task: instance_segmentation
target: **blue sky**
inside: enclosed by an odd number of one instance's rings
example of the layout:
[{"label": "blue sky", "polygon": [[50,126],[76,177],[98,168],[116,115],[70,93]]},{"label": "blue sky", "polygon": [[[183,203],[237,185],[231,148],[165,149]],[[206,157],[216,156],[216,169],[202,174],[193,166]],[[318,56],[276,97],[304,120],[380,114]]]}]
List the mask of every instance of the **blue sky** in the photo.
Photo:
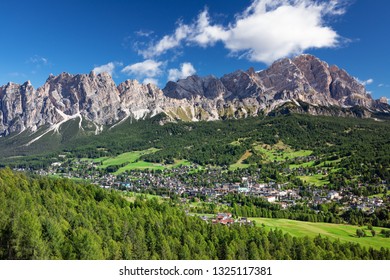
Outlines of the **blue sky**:
[{"label": "blue sky", "polygon": [[212,74],[218,77],[239,69],[247,70],[250,66],[260,71],[276,59],[301,53],[310,53],[331,64],[336,64],[364,83],[375,99],[384,96],[390,98],[390,38],[389,34],[390,24],[390,0],[341,0],[325,1],[303,0],[194,0],[184,1],[170,0],[160,1],[156,0],[128,1],[124,0],[86,1],[75,0],[61,1],[1,1],[0,52],[0,85],[10,81],[21,83],[30,80],[35,87],[42,86],[50,73],[57,75],[65,71],[73,74],[106,71],[111,73],[116,83],[129,79],[137,79],[143,82],[155,82],[162,88],[169,79],[174,80],[196,73],[201,76]]}]

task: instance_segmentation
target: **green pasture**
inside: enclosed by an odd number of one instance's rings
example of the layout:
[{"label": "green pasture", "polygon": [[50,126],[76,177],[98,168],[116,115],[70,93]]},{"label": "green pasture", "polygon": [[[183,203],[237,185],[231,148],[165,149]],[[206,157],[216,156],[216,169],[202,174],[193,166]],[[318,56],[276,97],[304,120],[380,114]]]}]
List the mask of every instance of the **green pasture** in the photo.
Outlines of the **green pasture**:
[{"label": "green pasture", "polygon": [[186,160],[175,160],[174,164],[164,165],[165,164],[147,162],[142,160],[139,160],[128,164],[123,167],[119,168],[114,174],[118,175],[126,171],[128,171],[136,169],[142,169],[159,170],[163,170],[169,168],[173,168],[181,166],[188,166],[192,163]]},{"label": "green pasture", "polygon": [[254,145],[254,149],[264,155],[265,160],[268,161],[283,161],[293,159],[299,157],[304,157],[309,156],[314,152],[310,150],[300,150],[296,151],[292,149],[287,145],[280,141],[277,144],[270,146],[271,145],[261,144]]},{"label": "green pasture", "polygon": [[307,176],[297,176],[304,182],[310,184],[312,184],[319,187],[326,185],[327,185],[330,183],[329,180],[326,179],[326,175],[320,174],[313,174],[315,175]]},{"label": "green pasture", "polygon": [[382,198],[380,199],[384,198],[384,194],[383,193],[379,193],[379,194],[370,195],[369,198]]},{"label": "green pasture", "polygon": [[[343,242],[354,242],[366,247],[372,247],[379,250],[382,247],[390,249],[390,238],[386,238],[381,235],[380,232],[383,228],[377,227],[373,227],[376,232],[375,238],[371,235],[371,231],[365,226],[361,227],[350,225],[340,224],[318,223],[307,222],[284,219],[256,218],[251,218],[249,219],[255,221],[257,226],[265,225],[266,229],[273,229],[277,228],[292,235],[297,237],[308,236],[314,238],[320,234],[323,237],[327,237],[333,240],[337,240],[338,239]],[[359,228],[365,230],[366,233],[366,237],[357,238],[356,231]]]},{"label": "green pasture", "polygon": [[242,162],[252,155],[252,153],[248,151],[246,151],[238,161],[234,164],[230,165],[229,169],[231,170],[235,170],[239,168],[244,169],[242,168],[247,168],[251,165],[250,164],[246,164]]},{"label": "green pasture", "polygon": [[162,197],[157,195],[147,194],[143,194],[132,192],[123,192],[123,196],[126,200],[130,202],[134,202],[135,201],[137,197],[143,197],[147,199],[157,199],[160,203],[165,199]]},{"label": "green pasture", "polygon": [[316,161],[307,161],[309,162],[305,162],[296,164],[290,164],[289,167],[290,169],[294,169],[302,167],[304,168],[306,167],[310,167],[314,166],[315,162]]},{"label": "green pasture", "polygon": [[97,168],[104,169],[110,166],[117,165],[123,165],[123,167],[120,167],[114,174],[118,175],[126,171],[137,169],[141,169],[162,170],[168,168],[173,168],[181,166],[190,166],[191,162],[184,160],[179,160],[175,159],[173,164],[166,165],[164,164],[148,162],[140,160],[141,156],[148,154],[157,152],[160,149],[152,148],[148,148],[150,149],[139,151],[133,151],[120,154],[114,157],[103,157],[92,159],[84,158],[80,160],[87,161],[91,161],[95,163],[102,163]]},{"label": "green pasture", "polygon": [[150,149],[139,151],[134,151],[123,153],[115,157],[112,157],[104,159],[104,158],[101,160],[102,164],[98,167],[104,169],[109,166],[116,165],[120,165],[128,163],[134,163],[143,155],[157,152],[159,150],[155,148],[150,148]]},{"label": "green pasture", "polygon": [[318,164],[316,165],[314,160],[312,161],[305,162],[301,163],[291,164],[289,166],[290,169],[295,169],[301,167],[314,167],[312,166],[321,167],[325,167],[332,166],[331,172],[335,172],[340,169],[339,168],[335,168],[336,165],[342,161],[342,158],[335,160],[328,160],[322,161]]},{"label": "green pasture", "polygon": [[[266,144],[258,143],[253,144],[253,150],[261,154],[265,162],[269,162],[274,161],[282,162],[286,160],[294,159],[294,158],[310,156],[314,152],[310,150],[303,150],[295,151],[289,146],[285,144],[281,141],[276,144],[271,146]],[[230,170],[235,170],[239,168],[247,168],[251,165],[242,162],[253,154],[249,151],[246,151],[238,161],[229,167]],[[233,145],[240,145],[240,139],[231,143]],[[314,164],[314,161],[307,164],[310,166]],[[302,165],[296,165],[297,168]],[[302,166],[305,166],[303,163]]]}]

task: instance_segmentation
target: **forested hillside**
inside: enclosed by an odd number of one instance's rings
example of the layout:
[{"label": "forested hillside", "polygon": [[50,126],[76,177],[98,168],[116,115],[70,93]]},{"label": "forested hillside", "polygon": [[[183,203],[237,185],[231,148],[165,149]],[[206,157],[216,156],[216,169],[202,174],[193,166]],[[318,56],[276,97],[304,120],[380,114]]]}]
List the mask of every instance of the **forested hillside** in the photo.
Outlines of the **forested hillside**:
[{"label": "forested hillside", "polygon": [[[149,120],[125,122],[96,136],[79,136],[72,138],[75,134],[68,129],[62,139],[59,147],[51,148],[53,136],[47,135],[43,138],[47,143],[36,143],[40,148],[45,147],[47,152],[38,154],[35,149],[35,144],[27,147],[21,144],[17,136],[0,140],[0,166],[8,166],[38,169],[47,166],[54,161],[58,161],[58,153],[67,153],[76,158],[95,158],[107,156],[113,156],[126,152],[157,148],[158,152],[145,155],[141,158],[150,162],[171,162],[175,159],[185,159],[201,165],[226,166],[237,162],[247,150],[252,154],[246,161],[252,163],[258,163],[262,161],[254,147],[259,143],[272,145],[281,141],[295,150],[313,150],[313,155],[331,160],[340,159],[339,165],[345,178],[353,176],[361,176],[366,182],[375,178],[390,180],[390,148],[390,121],[365,119],[300,115],[292,115],[254,118],[208,122],[183,122],[160,125],[163,118],[161,114]],[[18,150],[23,148],[23,153]],[[13,150],[15,154],[11,156]]]},{"label": "forested hillside", "polygon": [[80,184],[64,179],[52,179],[45,177],[31,177],[21,173],[15,173],[9,169],[1,169],[0,174],[0,259],[390,259],[390,251],[386,249],[377,250],[364,248],[356,244],[328,240],[319,236],[313,239],[292,237],[277,230],[265,231],[262,227],[250,226],[226,226],[207,223],[196,217],[188,216],[180,209],[167,202],[162,202],[155,199],[138,198],[134,201],[127,201],[118,191],[106,190],[90,185]]},{"label": "forested hillside", "polygon": [[[374,165],[390,166],[390,152],[387,148],[390,143],[390,122],[367,119],[314,116],[294,114],[274,117],[260,117],[244,119],[207,122],[195,122],[191,123],[183,122],[160,125],[159,121],[162,116],[158,116],[154,119],[122,124],[98,136],[81,139],[75,139],[65,145],[65,150],[71,152],[80,157],[97,157],[109,154],[117,154],[133,150],[142,150],[152,147],[162,149],[158,152],[144,157],[151,161],[162,161],[171,158],[183,158],[202,165],[209,164],[222,166],[236,162],[245,151],[252,148],[252,144],[257,143],[275,144],[280,140],[297,150],[306,149],[312,150],[317,154],[337,155],[341,158],[347,155],[352,157],[352,164],[366,162],[370,168]],[[240,140],[240,145],[233,145],[236,140]]]}]

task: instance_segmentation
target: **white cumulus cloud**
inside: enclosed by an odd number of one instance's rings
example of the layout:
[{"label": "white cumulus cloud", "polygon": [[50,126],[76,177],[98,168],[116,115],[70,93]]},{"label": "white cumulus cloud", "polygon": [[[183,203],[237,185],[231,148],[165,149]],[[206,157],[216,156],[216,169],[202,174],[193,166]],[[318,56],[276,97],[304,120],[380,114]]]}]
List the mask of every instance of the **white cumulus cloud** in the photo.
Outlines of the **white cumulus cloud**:
[{"label": "white cumulus cloud", "polygon": [[168,80],[171,81],[178,81],[176,80],[187,78],[187,77],[195,74],[196,72],[196,71],[192,64],[187,62],[182,64],[181,65],[180,69],[169,69],[168,74]]},{"label": "white cumulus cloud", "polygon": [[160,61],[156,61],[151,59],[147,59],[147,60],[133,64],[127,66],[122,69],[121,72],[128,75],[132,75],[139,80],[143,80],[144,85],[145,84],[149,83],[158,84],[158,80],[155,78],[162,74],[162,70],[161,68],[163,67],[164,63]]},{"label": "white cumulus cloud", "polygon": [[161,67],[163,63],[161,62],[150,59],[147,60],[127,66],[121,70],[121,72],[130,75],[140,76],[153,77],[157,76],[162,73],[161,72]]},{"label": "white cumulus cloud", "polygon": [[99,66],[94,67],[92,71],[98,74],[105,72],[112,76],[113,76],[116,66],[121,66],[122,64],[123,63],[115,62],[109,62],[109,63]]},{"label": "white cumulus cloud", "polygon": [[373,83],[375,81],[371,78],[365,81],[363,81],[363,85],[369,85]]},{"label": "white cumulus cloud", "polygon": [[361,80],[357,78],[355,78],[358,82],[365,86],[372,84],[374,81],[372,78],[370,78],[366,80]]},{"label": "white cumulus cloud", "polygon": [[226,41],[229,37],[229,33],[227,29],[220,25],[211,25],[211,20],[207,10],[200,13],[196,22],[190,29],[188,40],[203,47],[212,46],[219,41]]},{"label": "white cumulus cloud", "polygon": [[169,50],[177,47],[181,45],[181,43],[186,37],[190,31],[189,26],[185,25],[180,25],[172,35],[167,35],[165,36],[155,44],[150,45],[149,47],[144,50],[138,50],[139,54],[140,54],[146,58],[151,58],[163,54]]},{"label": "white cumulus cloud", "polygon": [[153,84],[158,85],[158,80],[154,78],[145,78],[142,83],[145,85],[149,84]]},{"label": "white cumulus cloud", "polygon": [[225,45],[231,52],[244,52],[250,60],[255,61],[264,62],[268,64],[279,58],[291,55],[299,54],[310,48],[315,48],[334,47],[338,44],[339,36],[335,31],[323,24],[323,17],[337,12],[335,4],[323,3],[319,3],[309,0],[297,0],[293,1],[281,0],[272,1],[266,0],[258,0],[253,3],[237,20],[234,25],[230,28],[228,37],[225,41]]},{"label": "white cumulus cloud", "polygon": [[263,62],[268,64],[279,58],[301,53],[308,49],[315,48],[336,47],[340,42],[340,37],[335,30],[326,25],[326,17],[331,16],[341,16],[345,11],[341,5],[342,0],[321,1],[309,0],[254,0],[250,6],[226,26],[214,24],[207,10],[202,11],[191,25],[180,23],[173,34],[165,36],[157,42],[150,44],[146,50],[139,52],[146,58],[152,58],[184,45],[196,45],[204,47],[212,46],[218,42],[222,42],[227,50],[231,53],[243,56],[252,61]]},{"label": "white cumulus cloud", "polygon": [[140,50],[137,52],[146,58],[150,58],[158,56],[163,54],[172,49],[182,46],[183,42],[192,43],[199,45],[203,47],[209,46],[214,44],[220,40],[226,39],[227,34],[223,27],[219,25],[210,25],[210,18],[207,9],[199,14],[197,19],[194,23],[189,25],[181,23],[179,25],[176,29],[174,33],[170,35],[166,35],[155,43],[151,43],[146,49]]}]

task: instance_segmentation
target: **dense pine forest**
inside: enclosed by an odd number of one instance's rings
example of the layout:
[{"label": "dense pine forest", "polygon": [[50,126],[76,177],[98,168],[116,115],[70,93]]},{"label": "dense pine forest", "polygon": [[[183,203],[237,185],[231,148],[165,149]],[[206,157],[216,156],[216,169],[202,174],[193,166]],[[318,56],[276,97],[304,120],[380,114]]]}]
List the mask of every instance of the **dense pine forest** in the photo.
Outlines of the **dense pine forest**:
[{"label": "dense pine forest", "polygon": [[375,250],[371,248],[366,248],[354,243],[343,243],[318,236],[314,239],[293,237],[278,230],[267,231],[260,226],[245,226],[233,225],[229,226],[207,223],[196,217],[190,216],[169,201],[162,202],[156,199],[148,199],[140,197],[134,200],[127,200],[119,191],[102,189],[92,185],[77,183],[71,180],[32,176],[14,172],[9,169],[1,169],[0,174],[0,259],[390,259],[390,249]]}]

